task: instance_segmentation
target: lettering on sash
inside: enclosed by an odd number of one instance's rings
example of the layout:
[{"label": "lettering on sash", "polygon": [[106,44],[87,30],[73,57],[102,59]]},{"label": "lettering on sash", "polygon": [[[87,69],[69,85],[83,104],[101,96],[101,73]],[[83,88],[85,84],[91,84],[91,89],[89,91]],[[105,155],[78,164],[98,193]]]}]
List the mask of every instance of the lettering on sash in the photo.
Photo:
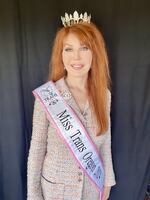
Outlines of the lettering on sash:
[{"label": "lettering on sash", "polygon": [[73,128],[73,126],[70,121],[71,118],[72,120],[72,118],[68,113],[67,115],[67,111],[65,110],[61,112],[62,113],[57,114],[58,118],[67,132],[69,130],[72,128]]}]

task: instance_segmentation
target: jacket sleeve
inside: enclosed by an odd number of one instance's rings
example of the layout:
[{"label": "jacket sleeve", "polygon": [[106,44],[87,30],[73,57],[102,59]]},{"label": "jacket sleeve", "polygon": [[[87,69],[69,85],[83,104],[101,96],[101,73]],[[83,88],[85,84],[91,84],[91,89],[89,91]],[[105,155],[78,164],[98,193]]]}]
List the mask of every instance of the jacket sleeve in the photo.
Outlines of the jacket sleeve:
[{"label": "jacket sleeve", "polygon": [[47,137],[48,125],[48,121],[45,113],[42,107],[40,102],[36,99],[34,104],[33,119],[33,125],[31,142],[29,152],[27,168],[27,200],[44,200],[42,195],[41,182],[41,172],[44,159],[46,151]]},{"label": "jacket sleeve", "polygon": [[106,133],[106,137],[103,144],[101,146],[100,150],[102,157],[104,166],[105,174],[105,180],[104,185],[107,186],[112,186],[116,184],[114,172],[113,167],[112,161],[111,144],[111,125],[110,114],[111,98],[111,94],[109,90],[108,92],[108,112],[109,124],[108,131]]}]

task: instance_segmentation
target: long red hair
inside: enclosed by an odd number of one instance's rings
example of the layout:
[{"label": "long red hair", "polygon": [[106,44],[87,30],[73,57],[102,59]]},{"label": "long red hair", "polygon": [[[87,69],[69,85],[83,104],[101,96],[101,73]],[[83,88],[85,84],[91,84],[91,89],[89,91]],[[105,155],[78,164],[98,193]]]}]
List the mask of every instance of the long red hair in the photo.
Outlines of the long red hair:
[{"label": "long red hair", "polygon": [[110,79],[108,63],[108,59],[107,52],[105,47],[105,43],[103,37],[101,33],[96,26],[92,23],[88,24],[89,23],[78,23],[80,24],[75,24],[69,27],[64,27],[59,30],[56,35],[54,42],[50,64],[50,68],[51,70],[49,75],[49,79],[55,81],[56,81],[65,76],[65,72],[64,67],[62,60],[62,56],[63,42],[65,37],[70,33],[71,33],[75,34],[82,43],[86,45],[91,49],[92,53],[92,65],[88,75],[88,79],[87,83],[88,87],[88,91],[90,102],[91,107],[94,111],[99,129],[97,135],[99,135],[106,132],[108,128],[109,124],[108,109],[108,88],[110,88]]}]

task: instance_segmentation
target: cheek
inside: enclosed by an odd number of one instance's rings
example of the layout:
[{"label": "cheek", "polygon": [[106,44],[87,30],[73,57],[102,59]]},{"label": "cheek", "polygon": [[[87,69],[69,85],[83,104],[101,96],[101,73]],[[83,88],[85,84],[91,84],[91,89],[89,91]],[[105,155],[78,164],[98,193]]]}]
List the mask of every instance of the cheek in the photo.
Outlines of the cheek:
[{"label": "cheek", "polygon": [[62,54],[62,61],[64,64],[65,57],[63,51]]},{"label": "cheek", "polygon": [[92,57],[93,56],[89,57],[89,63],[92,64]]},{"label": "cheek", "polygon": [[90,66],[92,63],[92,53],[89,53],[87,56],[87,61]]},{"label": "cheek", "polygon": [[64,64],[67,64],[68,63],[70,59],[69,58],[66,54],[62,54],[62,60]]}]

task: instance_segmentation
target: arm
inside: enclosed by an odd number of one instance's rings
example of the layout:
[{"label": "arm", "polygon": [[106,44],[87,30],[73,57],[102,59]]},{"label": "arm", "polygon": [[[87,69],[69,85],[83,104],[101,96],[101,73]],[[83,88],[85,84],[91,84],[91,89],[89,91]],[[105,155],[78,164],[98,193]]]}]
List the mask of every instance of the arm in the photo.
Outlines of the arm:
[{"label": "arm", "polygon": [[111,130],[110,113],[111,99],[111,95],[109,91],[108,94],[108,112],[109,124],[108,131],[106,133],[106,137],[104,142],[101,147],[100,151],[102,156],[104,166],[105,174],[105,178],[104,189],[103,196],[102,200],[105,200],[109,198],[110,191],[111,187],[112,186],[116,184],[115,179],[113,168],[112,160],[111,147]]},{"label": "arm", "polygon": [[48,121],[46,117],[46,115],[39,101],[40,100],[35,100],[33,116],[33,125],[32,136],[29,153],[28,162],[27,177],[28,175],[27,184],[27,194],[28,192],[27,200],[43,200],[41,186],[41,172],[44,159],[46,151],[47,137],[48,125]]}]

